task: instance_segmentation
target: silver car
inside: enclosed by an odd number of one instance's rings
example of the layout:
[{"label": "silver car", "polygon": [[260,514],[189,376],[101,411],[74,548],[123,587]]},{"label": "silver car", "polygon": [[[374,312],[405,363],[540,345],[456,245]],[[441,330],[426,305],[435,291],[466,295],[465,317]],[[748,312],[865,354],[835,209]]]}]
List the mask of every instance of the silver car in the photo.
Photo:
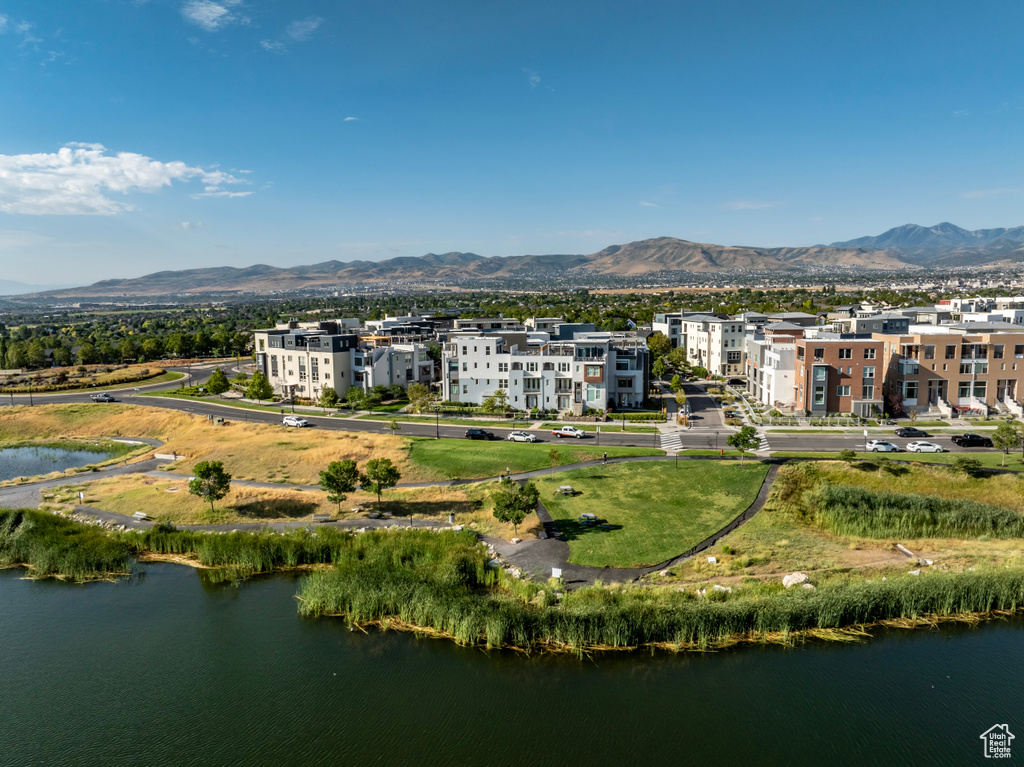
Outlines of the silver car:
[{"label": "silver car", "polygon": [[537,437],[530,433],[523,431],[513,431],[508,434],[507,439],[508,441],[521,442],[528,442],[530,443],[537,442]]},{"label": "silver car", "polygon": [[907,450],[910,452],[921,453],[925,453],[929,452],[934,453],[940,453],[945,452],[944,448],[931,442],[923,441],[915,441],[907,444]]},{"label": "silver car", "polygon": [[872,452],[899,452],[900,448],[896,445],[882,440],[870,440],[865,447]]}]

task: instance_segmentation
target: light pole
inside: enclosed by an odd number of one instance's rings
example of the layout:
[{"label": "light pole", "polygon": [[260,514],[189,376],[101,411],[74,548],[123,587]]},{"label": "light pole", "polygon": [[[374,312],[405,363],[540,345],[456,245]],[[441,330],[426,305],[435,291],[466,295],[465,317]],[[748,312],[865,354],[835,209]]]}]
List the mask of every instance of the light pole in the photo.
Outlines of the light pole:
[{"label": "light pole", "polygon": [[435,439],[439,439],[439,414],[440,406],[436,405],[433,408],[435,412]]}]

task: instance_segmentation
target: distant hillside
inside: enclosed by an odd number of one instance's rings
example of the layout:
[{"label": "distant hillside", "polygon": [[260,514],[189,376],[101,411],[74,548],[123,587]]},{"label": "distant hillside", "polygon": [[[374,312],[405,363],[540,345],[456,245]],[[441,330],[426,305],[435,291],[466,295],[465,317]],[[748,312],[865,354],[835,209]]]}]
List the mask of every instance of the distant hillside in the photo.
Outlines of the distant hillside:
[{"label": "distant hillside", "polygon": [[834,247],[884,251],[909,262],[928,267],[953,267],[979,265],[991,266],[1024,262],[1024,227],[967,230],[947,222],[930,227],[908,224],[891,229],[880,235],[833,243]]}]

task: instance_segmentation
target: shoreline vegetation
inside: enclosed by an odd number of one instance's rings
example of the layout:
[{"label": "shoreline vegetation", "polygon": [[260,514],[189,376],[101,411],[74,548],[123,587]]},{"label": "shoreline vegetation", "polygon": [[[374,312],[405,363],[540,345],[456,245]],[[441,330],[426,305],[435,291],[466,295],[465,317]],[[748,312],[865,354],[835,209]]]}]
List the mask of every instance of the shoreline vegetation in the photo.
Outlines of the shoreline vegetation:
[{"label": "shoreline vegetation", "polygon": [[599,584],[568,591],[557,581],[541,583],[518,579],[491,560],[473,532],[397,529],[359,533],[326,528],[222,534],[180,531],[164,524],[143,532],[110,532],[53,514],[31,510],[0,510],[0,567],[26,567],[32,578],[56,577],[78,582],[122,577],[137,571],[139,561],[162,561],[210,568],[209,577],[236,582],[260,573],[307,570],[298,592],[300,614],[307,617],[342,616],[355,626],[371,625],[448,638],[460,644],[527,651],[584,653],[607,650],[659,649],[668,651],[713,650],[741,643],[792,644],[807,640],[854,641],[873,626],[916,627],[951,621],[971,622],[1012,614],[1024,607],[1024,569],[987,568],[961,572],[933,572],[876,579],[842,573],[812,589],[786,589],[778,582],[746,583],[729,592],[709,589],[706,593],[645,585],[605,586]]}]

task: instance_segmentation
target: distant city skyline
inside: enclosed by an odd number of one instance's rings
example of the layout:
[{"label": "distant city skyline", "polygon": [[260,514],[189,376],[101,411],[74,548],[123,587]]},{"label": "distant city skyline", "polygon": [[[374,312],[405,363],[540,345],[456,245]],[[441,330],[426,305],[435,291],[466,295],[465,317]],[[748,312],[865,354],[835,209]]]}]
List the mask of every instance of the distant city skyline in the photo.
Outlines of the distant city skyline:
[{"label": "distant city skyline", "polygon": [[0,64],[4,69],[0,151],[0,278],[35,284],[79,284],[164,270],[266,263],[278,266],[466,251],[488,256],[594,252],[610,245],[663,236],[727,245],[802,246],[876,235],[896,225],[950,222],[969,229],[1024,225],[1024,167],[1020,126],[1024,115],[1024,55],[1018,42],[1024,7],[1015,2],[889,3],[878,0],[847,6],[806,2],[643,3],[577,2],[496,4],[395,1],[386,6],[258,0],[0,0]]}]

